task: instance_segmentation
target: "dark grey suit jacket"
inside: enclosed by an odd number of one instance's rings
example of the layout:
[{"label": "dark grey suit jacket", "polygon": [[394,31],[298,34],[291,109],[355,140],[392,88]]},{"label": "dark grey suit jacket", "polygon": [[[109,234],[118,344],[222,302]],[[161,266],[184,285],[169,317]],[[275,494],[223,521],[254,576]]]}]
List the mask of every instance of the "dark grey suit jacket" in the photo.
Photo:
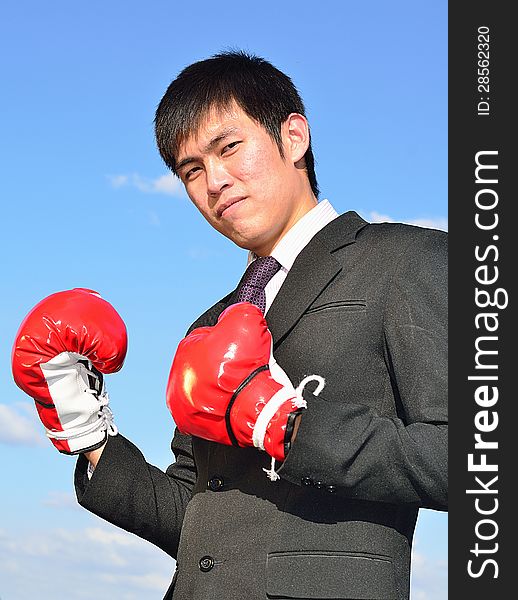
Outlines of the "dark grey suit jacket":
[{"label": "dark grey suit jacket", "polygon": [[[166,597],[176,600],[354,599],[361,600],[408,599],[411,544],[419,506],[445,510],[447,505],[447,235],[442,232],[397,224],[369,224],[351,211],[326,226],[299,255],[267,315],[277,360],[296,386],[307,374],[319,374],[325,378],[325,389],[316,397],[309,388],[304,393],[308,404],[292,449],[279,471],[280,481],[270,482],[263,471],[271,463],[268,455],[251,448],[232,448],[176,433],[171,446],[177,458],[165,474],[145,461],[139,450],[121,435],[111,438],[89,483],[85,476],[86,460],[80,457],[75,475],[79,503],[96,514],[156,544],[177,559],[177,571]],[[221,311],[234,300],[232,293],[201,316],[192,327],[214,324]]]}]

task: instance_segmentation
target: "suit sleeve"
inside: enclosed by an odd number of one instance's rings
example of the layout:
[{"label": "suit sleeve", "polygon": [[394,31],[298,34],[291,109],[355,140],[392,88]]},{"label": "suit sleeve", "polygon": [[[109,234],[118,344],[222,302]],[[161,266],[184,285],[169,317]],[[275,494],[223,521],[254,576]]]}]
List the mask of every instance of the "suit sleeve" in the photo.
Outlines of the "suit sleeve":
[{"label": "suit sleeve", "polygon": [[447,510],[447,445],[448,441],[447,394],[447,236],[441,232],[431,231],[424,233],[420,241],[413,240],[401,257],[387,288],[383,325],[383,349],[395,400],[397,418],[380,415],[372,408],[347,397],[347,390],[343,390],[344,402],[326,399],[325,388],[316,401],[310,392],[304,391],[309,406],[303,413],[297,437],[278,474],[293,483],[311,485],[335,490],[349,498],[394,503],[407,503],[439,510]]},{"label": "suit sleeve", "polygon": [[177,460],[165,472],[147,463],[143,455],[137,447],[121,435],[110,437],[90,481],[86,473],[88,461],[82,454],[78,460],[75,473],[75,484],[77,497],[80,505],[109,522],[151,542],[176,559],[181,528],[186,507],[191,497],[196,477],[196,472],[191,447],[191,438],[176,431],[171,446]]}]

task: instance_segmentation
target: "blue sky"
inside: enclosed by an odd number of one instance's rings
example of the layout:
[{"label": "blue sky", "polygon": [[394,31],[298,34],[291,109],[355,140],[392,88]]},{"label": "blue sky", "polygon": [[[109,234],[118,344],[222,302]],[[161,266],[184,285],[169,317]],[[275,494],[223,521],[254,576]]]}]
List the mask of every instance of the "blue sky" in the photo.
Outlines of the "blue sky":
[{"label": "blue sky", "polygon": [[[141,448],[149,461],[165,469],[171,459],[169,443],[174,425],[165,405],[165,385],[174,350],[190,323],[208,306],[233,288],[246,264],[246,253],[210,229],[161,162],[153,140],[153,112],[168,84],[183,66],[226,48],[242,48],[264,56],[291,76],[306,101],[322,198],[329,198],[340,213],[353,208],[369,220],[400,220],[447,229],[447,2],[399,1],[248,2],[229,0],[221,6],[202,0],[193,5],[165,0],[88,2],[18,0],[4,3],[0,23],[0,59],[2,71],[1,118],[3,308],[0,314],[0,467],[2,475],[0,538],[0,596],[1,600],[50,599],[57,593],[71,600],[86,598],[161,598],[173,569],[173,562],[158,549],[99,520],[75,505],[72,489],[73,458],[58,455],[42,433],[32,402],[13,383],[10,370],[10,348],[20,321],[34,304],[52,292],[78,286],[96,289],[117,308],[129,328],[129,352],[123,371],[108,378],[108,387],[118,428]],[[446,597],[447,565],[447,514],[421,510],[416,536],[412,600],[441,600]]]}]

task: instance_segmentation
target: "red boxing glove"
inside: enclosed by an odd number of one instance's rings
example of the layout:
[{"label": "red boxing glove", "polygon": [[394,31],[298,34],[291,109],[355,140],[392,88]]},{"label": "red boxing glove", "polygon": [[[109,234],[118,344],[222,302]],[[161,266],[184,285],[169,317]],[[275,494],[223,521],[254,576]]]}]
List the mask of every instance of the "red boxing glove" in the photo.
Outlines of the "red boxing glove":
[{"label": "red boxing glove", "polygon": [[254,446],[264,450],[276,460],[283,461],[285,457],[286,430],[288,425],[305,405],[305,401],[295,390],[288,377],[275,361],[272,354],[272,337],[263,314],[257,306],[247,303],[238,303],[227,308],[220,316],[215,326],[195,329],[180,342],[172,365],[167,388],[167,403],[178,429],[182,432],[224,444],[244,447]]},{"label": "red boxing glove", "polygon": [[122,367],[127,348],[127,337],[126,328],[121,318],[112,306],[93,291],[81,288],[51,294],[35,306],[23,321],[17,333],[12,352],[12,369],[15,383],[35,400],[37,410],[48,436],[59,451],[66,454],[76,454],[100,447],[106,440],[108,434],[115,435],[117,431],[114,425],[101,373],[114,373]]}]

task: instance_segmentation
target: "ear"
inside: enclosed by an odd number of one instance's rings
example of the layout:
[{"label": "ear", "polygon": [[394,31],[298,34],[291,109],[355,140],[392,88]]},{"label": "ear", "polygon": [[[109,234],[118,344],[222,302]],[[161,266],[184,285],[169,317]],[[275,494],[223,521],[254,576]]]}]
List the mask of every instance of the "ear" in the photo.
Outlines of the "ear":
[{"label": "ear", "polygon": [[307,120],[303,115],[296,113],[291,113],[283,124],[282,127],[283,139],[286,157],[295,164],[303,158],[309,146],[310,141],[309,126]]}]

